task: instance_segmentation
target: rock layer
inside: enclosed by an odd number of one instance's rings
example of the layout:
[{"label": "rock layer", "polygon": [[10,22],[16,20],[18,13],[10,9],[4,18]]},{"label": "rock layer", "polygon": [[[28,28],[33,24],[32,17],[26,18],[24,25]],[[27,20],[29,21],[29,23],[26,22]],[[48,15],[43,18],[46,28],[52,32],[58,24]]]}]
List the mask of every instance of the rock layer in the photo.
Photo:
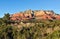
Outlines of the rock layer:
[{"label": "rock layer", "polygon": [[35,18],[36,19],[46,19],[44,20],[49,19],[55,19],[60,20],[60,15],[55,14],[53,11],[51,11],[39,10],[35,11],[29,10],[26,11],[21,13],[20,11],[20,13],[16,13],[11,16],[10,19],[11,20],[21,20],[19,21],[23,20]]}]

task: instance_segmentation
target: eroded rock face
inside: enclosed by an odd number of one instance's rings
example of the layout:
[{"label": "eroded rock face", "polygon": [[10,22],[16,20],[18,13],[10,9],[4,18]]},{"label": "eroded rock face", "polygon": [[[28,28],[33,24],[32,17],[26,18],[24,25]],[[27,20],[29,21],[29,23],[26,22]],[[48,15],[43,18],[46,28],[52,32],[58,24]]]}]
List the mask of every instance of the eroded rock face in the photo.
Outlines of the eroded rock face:
[{"label": "eroded rock face", "polygon": [[[27,12],[13,14],[10,19],[13,20],[22,20],[31,19],[32,17],[36,18],[37,19],[52,19],[56,18],[58,21],[60,19],[60,15],[53,14],[55,13],[52,11],[48,11],[42,10],[38,11],[34,11],[34,14],[31,9],[30,11],[29,11],[25,11]],[[32,12],[33,13],[33,17],[32,14]]]},{"label": "eroded rock face", "polygon": [[35,12],[35,16],[38,17],[46,14],[45,13],[45,12],[41,10],[42,11]]},{"label": "eroded rock face", "polygon": [[24,17],[23,13],[15,13],[17,14],[13,14],[11,17],[11,20],[22,20],[23,16]]},{"label": "eroded rock face", "polygon": [[36,18],[39,19],[52,19],[53,13],[51,12],[41,10],[41,11],[35,13]]},{"label": "eroded rock face", "polygon": [[60,15],[57,15],[55,16],[57,20],[60,20]]}]

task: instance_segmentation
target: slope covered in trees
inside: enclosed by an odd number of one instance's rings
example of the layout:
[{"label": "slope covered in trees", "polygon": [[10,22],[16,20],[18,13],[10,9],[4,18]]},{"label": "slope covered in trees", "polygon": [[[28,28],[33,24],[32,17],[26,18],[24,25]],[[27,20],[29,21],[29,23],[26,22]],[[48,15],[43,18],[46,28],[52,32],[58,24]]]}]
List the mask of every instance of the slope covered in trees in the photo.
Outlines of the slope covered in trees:
[{"label": "slope covered in trees", "polygon": [[[42,20],[38,22],[34,22],[35,25],[33,26],[29,25],[29,27],[23,26],[23,25],[22,23],[22,27],[18,28],[18,26],[5,25],[0,25],[0,39],[60,39],[60,20],[56,20],[52,21],[48,20]],[[30,23],[31,23],[31,22],[30,21]]]}]

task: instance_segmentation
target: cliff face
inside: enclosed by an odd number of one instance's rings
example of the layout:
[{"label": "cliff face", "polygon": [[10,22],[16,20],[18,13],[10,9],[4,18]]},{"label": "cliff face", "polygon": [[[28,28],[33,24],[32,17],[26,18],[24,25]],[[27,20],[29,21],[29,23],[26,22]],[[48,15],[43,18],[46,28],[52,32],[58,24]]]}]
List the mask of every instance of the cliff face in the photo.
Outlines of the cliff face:
[{"label": "cliff face", "polygon": [[24,12],[20,13],[22,12],[14,14],[13,14],[10,19],[13,20],[23,20],[35,18],[36,19],[45,19],[43,20],[50,19],[55,19],[60,20],[60,15],[55,14],[53,11],[47,11],[43,10],[35,11],[29,10]]}]

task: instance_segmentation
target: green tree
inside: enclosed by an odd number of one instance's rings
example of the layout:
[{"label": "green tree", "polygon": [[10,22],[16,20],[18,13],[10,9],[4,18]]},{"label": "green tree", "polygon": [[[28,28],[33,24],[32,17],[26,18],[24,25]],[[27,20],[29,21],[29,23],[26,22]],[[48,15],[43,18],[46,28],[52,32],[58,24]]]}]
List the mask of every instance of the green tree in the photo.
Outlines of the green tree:
[{"label": "green tree", "polygon": [[10,18],[10,14],[8,12],[6,15],[5,13],[3,19],[5,20],[9,20]]},{"label": "green tree", "polygon": [[3,20],[6,25],[10,22],[10,14],[8,13],[6,14],[5,15],[4,13]]}]

